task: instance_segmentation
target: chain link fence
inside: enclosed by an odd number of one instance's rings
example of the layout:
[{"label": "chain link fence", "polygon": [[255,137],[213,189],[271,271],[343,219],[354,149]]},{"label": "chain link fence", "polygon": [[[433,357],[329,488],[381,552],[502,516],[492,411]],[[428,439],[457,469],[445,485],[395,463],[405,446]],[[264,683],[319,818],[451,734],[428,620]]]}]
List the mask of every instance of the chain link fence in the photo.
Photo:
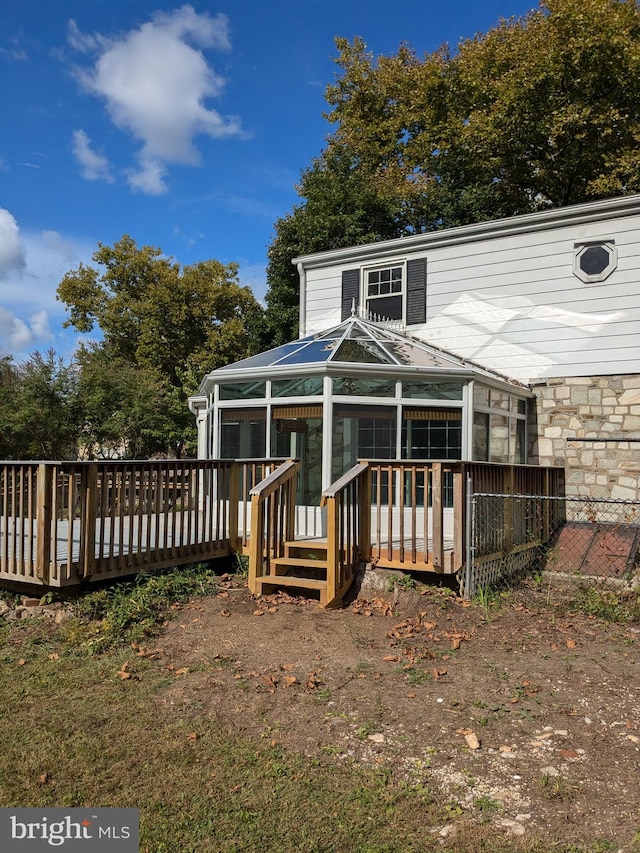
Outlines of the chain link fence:
[{"label": "chain link fence", "polygon": [[488,587],[524,574],[541,575],[557,595],[574,593],[576,586],[634,591],[640,590],[640,501],[595,500],[578,497],[545,497],[541,496],[475,493],[469,496],[470,533],[463,589],[469,599]]}]

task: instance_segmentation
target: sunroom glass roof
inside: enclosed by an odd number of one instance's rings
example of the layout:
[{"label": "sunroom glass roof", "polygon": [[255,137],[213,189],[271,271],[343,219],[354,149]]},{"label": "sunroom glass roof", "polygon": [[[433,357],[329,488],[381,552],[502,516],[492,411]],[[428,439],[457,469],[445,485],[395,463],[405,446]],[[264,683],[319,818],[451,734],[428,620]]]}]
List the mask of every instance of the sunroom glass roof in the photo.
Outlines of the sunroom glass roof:
[{"label": "sunroom glass roof", "polygon": [[438,368],[466,367],[461,360],[392,330],[357,318],[351,318],[331,330],[306,337],[223,367],[219,371],[262,369],[273,367],[299,367],[306,364],[313,365],[330,362],[335,363],[393,365],[409,365]]}]

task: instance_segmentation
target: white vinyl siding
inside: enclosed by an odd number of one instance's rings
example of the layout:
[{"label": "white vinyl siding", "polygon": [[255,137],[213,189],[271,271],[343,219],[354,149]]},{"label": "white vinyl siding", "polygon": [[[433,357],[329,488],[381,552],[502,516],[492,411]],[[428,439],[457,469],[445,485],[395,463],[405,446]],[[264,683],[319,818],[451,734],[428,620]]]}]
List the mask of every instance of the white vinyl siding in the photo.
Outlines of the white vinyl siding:
[{"label": "white vinyl siding", "polygon": [[[426,235],[424,248],[414,238],[405,259],[424,258],[428,259],[427,306],[426,323],[411,327],[411,334],[523,382],[550,376],[589,376],[640,371],[640,213],[575,225],[569,222],[528,233],[469,240],[429,248],[428,241],[435,235]],[[360,258],[307,269],[307,333],[326,329],[339,320],[341,276],[343,268],[368,266],[367,247],[363,247]],[[604,282],[583,283],[572,273],[576,243],[615,240],[618,266]],[[398,241],[391,241],[389,263],[398,260]],[[370,265],[385,266],[377,243],[377,255]]]}]

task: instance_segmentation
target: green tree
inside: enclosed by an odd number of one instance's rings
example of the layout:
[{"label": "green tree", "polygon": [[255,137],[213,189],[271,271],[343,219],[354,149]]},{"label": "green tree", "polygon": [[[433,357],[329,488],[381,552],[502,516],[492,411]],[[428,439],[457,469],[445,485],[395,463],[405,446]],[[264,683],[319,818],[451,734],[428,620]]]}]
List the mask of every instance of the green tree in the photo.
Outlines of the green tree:
[{"label": "green tree", "polygon": [[461,42],[452,56],[445,46],[419,60],[410,47],[402,46],[396,55],[375,61],[360,39],[337,41],[340,78],[327,91],[327,99],[333,110],[328,118],[337,126],[329,144],[348,148],[382,193],[395,194],[406,202],[408,222],[418,230],[455,225],[640,190],[640,12],[636,0],[542,0],[539,7],[520,19],[502,20],[489,32]]},{"label": "green tree", "polygon": [[77,393],[77,374],[73,365],[65,365],[62,359],[51,350],[44,355],[38,352],[31,355],[27,361],[15,365],[9,357],[0,360],[0,459],[67,459],[76,457],[76,439],[79,421],[79,411]]},{"label": "green tree", "polygon": [[397,199],[382,196],[361,170],[357,168],[348,152],[334,145],[329,151],[315,161],[303,172],[298,190],[305,202],[295,208],[293,212],[278,220],[275,225],[276,235],[269,249],[267,272],[267,307],[261,343],[263,347],[279,345],[296,337],[299,317],[299,283],[297,271],[291,262],[293,258],[304,253],[334,249],[379,239],[400,236],[407,231],[399,221]]},{"label": "green tree", "polygon": [[[66,274],[58,287],[58,297],[67,307],[70,317],[65,323],[86,334],[99,327],[103,339],[80,353],[83,388],[93,401],[86,431],[93,445],[101,434],[112,448],[117,423],[127,428],[120,439],[127,455],[149,452],[150,447],[180,455],[196,435],[186,400],[208,371],[251,354],[257,346],[262,310],[249,288],[239,286],[236,264],[225,265],[213,260],[183,267],[162,255],[160,248],[140,247],[126,234],[112,247],[100,244],[92,259],[98,267],[82,265]],[[137,381],[146,401],[125,404]],[[114,406],[121,394],[120,405],[128,407],[128,414],[116,419]],[[109,364],[114,375],[123,379],[120,390],[109,377]],[[102,411],[99,403],[100,387],[106,396]],[[153,407],[163,416],[150,417]],[[99,424],[100,411],[106,420]]]},{"label": "green tree", "polygon": [[492,219],[640,191],[640,13],[636,0],[542,0],[539,7],[521,18],[502,20],[487,33],[461,41],[454,53],[445,45],[421,57],[406,43],[393,55],[374,58],[361,39],[336,39],[338,75],[326,92],[329,120],[335,128],[322,155],[304,172],[298,191],[302,202],[277,223],[269,257],[267,303],[270,334],[276,333],[275,317],[284,317],[278,340],[295,337],[299,284],[291,259],[299,254]]}]

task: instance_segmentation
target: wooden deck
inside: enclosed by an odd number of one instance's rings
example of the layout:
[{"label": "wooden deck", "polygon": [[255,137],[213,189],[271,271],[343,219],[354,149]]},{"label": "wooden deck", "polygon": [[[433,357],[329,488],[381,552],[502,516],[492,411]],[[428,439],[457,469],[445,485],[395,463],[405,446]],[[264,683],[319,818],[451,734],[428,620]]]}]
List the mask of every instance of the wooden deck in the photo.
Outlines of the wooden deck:
[{"label": "wooden deck", "polygon": [[[355,466],[324,492],[318,508],[296,507],[296,482],[300,462],[293,460],[159,460],[138,462],[86,462],[0,463],[0,581],[49,587],[59,587],[130,575],[137,572],[220,557],[238,552],[249,554],[249,587],[255,593],[281,584],[319,592],[322,605],[337,604],[350,586],[360,563],[371,563],[384,567],[452,575],[460,572],[467,556],[467,512],[465,490],[472,480],[474,490],[513,494],[560,494],[562,470],[462,462],[402,461],[365,461]],[[300,537],[309,534],[300,523],[311,514],[326,535],[321,552],[310,556],[301,545]],[[517,521],[507,513],[500,523],[508,531],[507,548],[519,542]]]}]

